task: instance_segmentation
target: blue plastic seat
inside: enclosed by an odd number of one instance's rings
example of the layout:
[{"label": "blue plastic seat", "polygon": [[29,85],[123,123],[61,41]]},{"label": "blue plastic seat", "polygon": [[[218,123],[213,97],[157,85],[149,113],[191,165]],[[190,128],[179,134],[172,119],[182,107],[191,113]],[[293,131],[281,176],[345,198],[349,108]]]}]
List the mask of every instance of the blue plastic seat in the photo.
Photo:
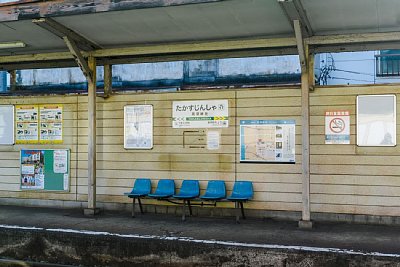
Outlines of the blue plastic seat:
[{"label": "blue plastic seat", "polygon": [[140,210],[143,215],[143,210],[140,198],[143,197],[147,196],[151,191],[151,180],[147,178],[137,178],[135,181],[134,186],[131,192],[130,193],[126,193],[123,195],[127,195],[130,199],[131,197],[133,202],[132,211],[132,217],[135,217],[135,200],[138,199]]},{"label": "blue plastic seat", "polygon": [[161,179],[163,180],[159,180],[157,187],[154,193],[152,194],[147,195],[152,198],[162,199],[164,198],[168,198],[174,195],[175,193],[175,185],[174,180],[170,179]]},{"label": "blue plastic seat", "polygon": [[196,198],[198,197],[200,193],[200,189],[199,182],[198,180],[184,180],[182,183],[181,190],[180,188],[179,194],[173,195],[174,198],[179,199],[191,199]]},{"label": "blue plastic seat", "polygon": [[189,209],[189,214],[192,215],[192,211],[191,207],[190,200],[198,197],[200,193],[200,189],[199,182],[198,180],[184,180],[182,183],[181,188],[178,194],[172,196],[176,199],[181,199],[183,200],[182,209],[182,221],[185,221],[186,217],[185,216],[185,208],[187,202]]},{"label": "blue plastic seat", "polygon": [[252,199],[253,197],[254,192],[253,191],[253,186],[252,182],[248,181],[236,181],[234,184],[234,185],[232,193],[227,199],[233,201],[246,201]]},{"label": "blue plastic seat", "polygon": [[135,180],[134,186],[131,192],[130,193],[126,193],[124,194],[131,198],[143,197],[148,195],[151,191],[151,180],[147,178],[139,178]]},{"label": "blue plastic seat", "polygon": [[[253,198],[253,194],[254,194],[253,190],[253,186],[252,182],[248,181],[236,181],[234,184],[233,190],[231,195],[227,199],[234,202],[238,203],[235,207],[240,208],[243,219],[247,218],[245,216],[243,202],[247,201]],[[239,223],[239,215],[237,212],[236,218],[236,222]]]},{"label": "blue plastic seat", "polygon": [[200,196],[201,199],[208,200],[220,200],[225,198],[226,197],[226,193],[225,182],[223,181],[216,180],[212,180],[208,182],[208,183],[206,191],[204,195]]}]

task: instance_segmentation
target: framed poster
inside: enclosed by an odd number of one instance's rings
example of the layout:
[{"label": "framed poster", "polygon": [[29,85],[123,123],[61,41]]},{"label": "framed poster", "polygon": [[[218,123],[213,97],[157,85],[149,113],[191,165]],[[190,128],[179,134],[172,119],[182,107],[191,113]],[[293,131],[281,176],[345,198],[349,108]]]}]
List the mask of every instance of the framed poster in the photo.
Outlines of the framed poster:
[{"label": "framed poster", "polygon": [[50,104],[48,105],[42,105],[39,107],[40,121],[40,144],[61,144],[63,141],[63,105]]},{"label": "framed poster", "polygon": [[325,144],[350,144],[350,111],[325,111]]},{"label": "framed poster", "polygon": [[70,151],[67,149],[59,149],[55,150],[45,149],[23,149],[20,153],[20,188],[23,190],[68,191],[69,191],[70,162]]},{"label": "framed poster", "polygon": [[225,128],[229,126],[228,109],[228,100],[201,100],[197,101],[173,101],[172,122],[172,128]]},{"label": "framed poster", "polygon": [[16,140],[16,144],[34,144],[39,142],[39,128],[38,124],[39,118],[39,109],[37,105],[17,105],[15,108],[16,115],[15,116],[15,124],[16,130],[15,128],[16,134],[15,138]]},{"label": "framed poster", "polygon": [[129,105],[124,107],[124,149],[153,149],[153,105]]},{"label": "framed poster", "polygon": [[397,141],[396,140],[396,95],[359,95],[357,98],[357,146],[396,146]]},{"label": "framed poster", "polygon": [[14,106],[12,105],[0,105],[0,145],[13,145],[15,141],[14,136]]},{"label": "framed poster", "polygon": [[240,162],[269,163],[295,163],[295,120],[240,120]]}]

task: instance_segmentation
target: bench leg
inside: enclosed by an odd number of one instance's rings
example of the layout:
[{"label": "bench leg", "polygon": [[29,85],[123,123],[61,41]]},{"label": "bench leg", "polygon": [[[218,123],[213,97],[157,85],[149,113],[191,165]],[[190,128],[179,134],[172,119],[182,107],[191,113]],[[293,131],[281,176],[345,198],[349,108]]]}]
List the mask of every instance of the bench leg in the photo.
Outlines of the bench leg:
[{"label": "bench leg", "polygon": [[188,200],[189,213],[191,217],[192,215],[192,209],[190,204],[190,200]]},{"label": "bench leg", "polygon": [[186,206],[185,208],[186,204],[186,200],[183,200],[182,215],[182,221],[185,221],[186,220],[185,216],[185,212]]},{"label": "bench leg", "polygon": [[132,218],[136,217],[135,216],[135,198],[133,198],[132,202],[133,200],[132,211]]},{"label": "bench leg", "polygon": [[240,218],[239,211],[240,213],[239,208],[239,203],[237,202],[235,202],[236,217],[236,223],[240,223]]},{"label": "bench leg", "polygon": [[242,216],[243,219],[246,219],[244,211],[243,202],[239,202],[240,204]]},{"label": "bench leg", "polygon": [[144,214],[141,202],[140,198],[138,198],[138,201],[140,209],[141,214]]}]

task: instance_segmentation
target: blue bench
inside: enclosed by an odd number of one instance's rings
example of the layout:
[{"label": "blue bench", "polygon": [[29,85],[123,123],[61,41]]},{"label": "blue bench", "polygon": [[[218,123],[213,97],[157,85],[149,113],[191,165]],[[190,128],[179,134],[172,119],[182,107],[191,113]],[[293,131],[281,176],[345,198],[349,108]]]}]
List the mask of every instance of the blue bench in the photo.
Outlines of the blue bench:
[{"label": "blue bench", "polygon": [[[242,218],[245,219],[245,217],[243,203],[253,198],[254,193],[253,190],[253,186],[252,182],[248,181],[236,181],[234,184],[233,190],[231,195],[226,199],[228,200],[237,203],[235,206],[238,208],[239,205],[241,210],[242,216]],[[237,212],[236,218],[236,222],[239,222],[239,216]]]},{"label": "blue bench", "polygon": [[194,199],[199,197],[200,193],[200,189],[199,182],[198,180],[183,180],[181,188],[178,194],[174,195],[173,194],[173,198],[183,200],[182,213],[182,220],[185,221],[185,213],[186,213],[185,209],[185,205],[186,201],[188,204],[190,217],[192,215],[192,211],[190,203],[190,200]]},{"label": "blue bench", "polygon": [[200,193],[199,180],[184,180],[178,194],[175,194],[175,182],[171,179],[163,179],[158,182],[155,192],[151,195],[151,183],[150,179],[144,178],[137,178],[131,193],[126,193],[124,194],[133,199],[132,217],[135,217],[135,200],[137,197],[142,215],[143,211],[140,199],[141,198],[147,197],[160,200],[165,200],[177,204],[181,204],[171,201],[170,198],[174,199],[183,200],[182,207],[182,220],[186,220],[186,202],[188,205],[189,211],[189,215],[192,216],[191,200],[195,200],[214,201],[215,203],[219,201],[228,201],[235,202],[235,208],[239,209],[236,216],[236,221],[239,222],[239,213],[241,210],[242,218],[245,219],[243,203],[252,199],[254,194],[252,182],[248,181],[236,181],[234,184],[233,190],[230,196],[226,198],[226,190],[224,181],[214,180],[209,181],[205,193],[199,197]]},{"label": "blue bench", "polygon": [[142,197],[146,197],[151,191],[151,180],[147,178],[139,178],[135,180],[134,186],[131,192],[129,193],[125,193],[128,197],[133,199],[132,216],[133,217],[135,217],[135,199],[138,199],[139,204],[141,213],[143,214],[143,211],[140,199]]},{"label": "blue bench", "polygon": [[170,179],[163,179],[158,181],[157,187],[154,193],[152,194],[148,194],[148,197],[158,199],[160,200],[165,199],[172,197],[175,193],[175,184],[174,180]]}]

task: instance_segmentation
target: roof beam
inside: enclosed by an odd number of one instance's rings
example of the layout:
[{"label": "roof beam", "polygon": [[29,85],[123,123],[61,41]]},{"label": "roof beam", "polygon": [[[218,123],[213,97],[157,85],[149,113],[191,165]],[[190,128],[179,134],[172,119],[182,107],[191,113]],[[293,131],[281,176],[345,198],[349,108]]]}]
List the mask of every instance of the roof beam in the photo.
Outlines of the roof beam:
[{"label": "roof beam", "polygon": [[303,26],[303,34],[305,37],[309,37],[313,35],[313,31],[305,10],[302,5],[300,0],[278,0],[278,2],[285,14],[290,24],[293,25],[292,22],[295,20],[299,20]]},{"label": "roof beam", "polygon": [[70,51],[84,75],[90,84],[91,83],[92,83],[94,78],[93,73],[89,67],[88,63],[85,59],[81,52],[73,40],[72,40],[68,37],[66,36],[63,38],[68,47]]},{"label": "roof beam", "polygon": [[[261,37],[252,39],[240,39],[202,42],[140,46],[136,46],[114,49],[101,49],[90,52],[80,51],[83,57],[86,58],[91,54],[98,59],[98,65],[169,61],[180,60],[244,57],[298,54],[296,38],[268,38]],[[309,45],[309,49],[314,53],[325,52],[358,51],[389,49],[399,49],[400,43],[400,32],[392,32],[388,33],[376,33],[321,36],[313,36],[308,38],[304,38],[305,45]],[[74,58],[70,52],[56,52],[51,53],[13,55],[9,56],[5,55],[0,55],[0,69],[10,70],[15,69],[40,68],[64,67],[72,65]]]},{"label": "roof beam", "polygon": [[165,44],[158,45],[138,46],[122,48],[108,49],[97,50],[93,52],[93,56],[98,57],[125,56],[132,56],[158,54],[186,53],[199,52],[231,51],[232,50],[245,50],[269,48],[296,47],[296,42],[295,38],[260,38],[258,39],[245,39],[233,40],[215,41],[203,42],[189,43]]},{"label": "roof beam", "polygon": [[395,41],[400,41],[400,32],[389,32],[385,33],[372,33],[350,34],[335,35],[313,36],[306,39],[306,43],[310,45],[316,45],[314,46],[323,45],[336,45],[343,44],[366,43],[370,43],[372,42],[379,43]]},{"label": "roof beam", "polygon": [[[288,55],[297,55],[298,53],[297,48],[293,47],[288,48],[266,49],[229,51],[215,52],[210,52],[202,53],[204,52],[192,53],[179,53],[160,55],[125,56],[123,57],[107,57],[97,58],[97,65],[100,66],[109,64],[113,65],[120,64],[145,63],[163,62],[174,61],[217,59],[222,58],[258,57],[265,56]],[[68,52],[68,58],[70,59],[31,61],[23,61],[7,63],[0,63],[0,70],[12,70],[16,69],[20,70],[25,69],[38,69],[53,68],[76,67],[76,63],[72,55]]]},{"label": "roof beam", "polygon": [[[124,47],[126,48],[106,49],[102,49],[89,52],[82,51],[81,54],[85,57],[92,55],[97,58],[114,58],[135,57],[146,56],[157,57],[170,56],[178,59],[186,55],[195,54],[206,54],[210,53],[214,54],[223,53],[229,57],[229,53],[233,53],[237,55],[241,53],[245,54],[249,51],[260,51],[265,50],[272,51],[276,50],[278,54],[282,54],[288,49],[292,49],[296,48],[296,42],[295,38],[259,38],[257,39],[246,39],[204,42],[188,43],[170,44]],[[58,52],[56,53],[30,54],[6,56],[0,56],[0,65],[13,63],[51,61],[75,59],[69,52]],[[269,55],[275,54],[269,51]]]},{"label": "roof beam", "polygon": [[302,71],[303,73],[307,68],[307,60],[306,53],[304,45],[304,40],[302,34],[302,30],[301,25],[299,20],[294,20],[293,22],[295,33],[298,51],[299,56],[300,60],[300,63]]},{"label": "roof beam", "polygon": [[225,0],[159,0],[155,1],[143,0],[109,0],[105,1],[91,0],[53,0],[51,1],[37,1],[29,3],[24,2],[20,3],[6,4],[0,4],[0,22],[37,18],[45,17],[73,15],[97,13],[111,11],[116,11],[149,8],[163,7],[202,3],[219,2]]},{"label": "roof beam", "polygon": [[73,40],[80,49],[83,50],[89,51],[97,49],[101,49],[102,47],[85,37],[77,33],[71,29],[54,20],[55,19],[47,18],[39,18],[41,19],[36,19],[32,20],[33,23],[48,31],[57,36],[60,38],[63,38],[67,36],[70,40]]}]

